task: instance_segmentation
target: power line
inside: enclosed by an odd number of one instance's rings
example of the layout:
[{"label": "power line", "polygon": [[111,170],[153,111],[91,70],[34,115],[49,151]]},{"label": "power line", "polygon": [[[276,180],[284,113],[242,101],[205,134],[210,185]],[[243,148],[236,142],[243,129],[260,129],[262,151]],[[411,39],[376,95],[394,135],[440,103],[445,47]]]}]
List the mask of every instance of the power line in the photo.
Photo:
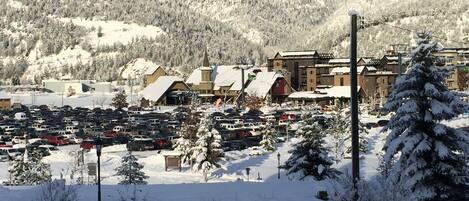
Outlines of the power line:
[{"label": "power line", "polygon": [[[421,31],[421,30],[412,29],[399,26],[390,24],[389,22],[381,21],[376,21],[372,23],[371,22],[371,21],[366,22],[363,16],[361,16],[361,20],[363,25],[362,27],[364,28],[366,27],[365,24],[374,24],[378,23],[378,25],[381,24],[387,25],[387,26],[398,29],[413,33]],[[466,45],[469,43],[467,42],[461,41],[448,39],[446,38],[435,35],[432,34],[432,37],[435,38],[442,40],[448,41],[456,43],[460,43]]]}]

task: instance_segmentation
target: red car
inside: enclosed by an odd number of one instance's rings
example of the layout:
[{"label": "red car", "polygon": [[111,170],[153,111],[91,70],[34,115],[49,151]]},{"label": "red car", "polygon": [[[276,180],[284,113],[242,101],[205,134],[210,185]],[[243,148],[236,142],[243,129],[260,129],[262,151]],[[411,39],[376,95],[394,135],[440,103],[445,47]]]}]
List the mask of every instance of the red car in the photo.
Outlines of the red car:
[{"label": "red car", "polygon": [[162,149],[171,148],[172,145],[170,141],[164,138],[158,138],[154,140],[154,145],[155,149]]},{"label": "red car", "polygon": [[95,147],[95,143],[94,140],[83,140],[81,144],[80,143],[80,148],[81,148],[85,150],[89,150]]},{"label": "red car", "polygon": [[297,117],[295,116],[297,115],[291,114],[283,114],[280,116],[280,120],[287,121],[295,121]]},{"label": "red car", "polygon": [[114,131],[104,131],[104,133],[103,133],[105,137],[114,138],[115,137],[117,133]]},{"label": "red car", "polygon": [[44,135],[40,138],[47,140],[49,144],[57,146],[60,146],[70,144],[69,141],[62,136],[56,135]]},{"label": "red car", "polygon": [[3,147],[12,147],[11,143],[10,145],[8,144],[5,143],[7,142],[1,141],[0,142],[0,148]]}]

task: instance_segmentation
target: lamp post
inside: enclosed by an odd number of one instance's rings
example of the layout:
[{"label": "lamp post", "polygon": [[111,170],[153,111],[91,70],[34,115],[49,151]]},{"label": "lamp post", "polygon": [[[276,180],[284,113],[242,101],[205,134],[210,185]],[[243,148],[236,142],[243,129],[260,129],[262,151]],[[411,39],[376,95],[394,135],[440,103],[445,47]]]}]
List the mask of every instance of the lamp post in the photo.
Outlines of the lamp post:
[{"label": "lamp post", "polygon": [[101,151],[103,143],[103,142],[100,136],[98,135],[95,141],[96,148],[97,160],[97,174],[98,192],[98,201],[101,201],[101,187],[100,170],[100,163]]},{"label": "lamp post", "polygon": [[277,166],[278,170],[278,176],[277,174],[279,180],[280,178],[280,156],[281,156],[279,152],[278,152],[277,156],[278,162],[278,168]]},{"label": "lamp post", "polygon": [[247,178],[248,183],[250,178],[250,176],[249,178],[250,174],[250,170],[251,170],[249,167],[244,170],[246,170]]}]

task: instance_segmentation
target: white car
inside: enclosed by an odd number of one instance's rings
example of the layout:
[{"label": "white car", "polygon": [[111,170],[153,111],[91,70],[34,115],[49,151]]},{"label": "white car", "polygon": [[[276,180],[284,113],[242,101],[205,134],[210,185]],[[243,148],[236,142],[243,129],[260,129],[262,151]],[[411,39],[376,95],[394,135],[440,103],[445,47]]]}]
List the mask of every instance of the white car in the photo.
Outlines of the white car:
[{"label": "white car", "polygon": [[66,126],[65,131],[72,133],[78,133],[79,131],[79,129],[75,126]]},{"label": "white car", "polygon": [[2,148],[1,150],[0,148],[0,153],[1,151],[3,155],[4,154],[8,155],[10,160],[14,159],[22,154],[18,150],[14,148]]},{"label": "white car", "polygon": [[4,162],[9,160],[10,159],[9,155],[5,152],[0,151],[0,162]]},{"label": "white car", "polygon": [[71,138],[69,138],[69,141],[75,144],[79,144],[84,141],[83,140],[82,138],[79,138],[75,136]]},{"label": "white car", "polygon": [[56,146],[50,145],[41,145],[37,147],[40,149],[45,150],[49,152],[50,153],[58,152],[59,150]]},{"label": "white car", "polygon": [[26,138],[23,136],[14,136],[12,139],[12,143],[15,144],[26,144]]}]

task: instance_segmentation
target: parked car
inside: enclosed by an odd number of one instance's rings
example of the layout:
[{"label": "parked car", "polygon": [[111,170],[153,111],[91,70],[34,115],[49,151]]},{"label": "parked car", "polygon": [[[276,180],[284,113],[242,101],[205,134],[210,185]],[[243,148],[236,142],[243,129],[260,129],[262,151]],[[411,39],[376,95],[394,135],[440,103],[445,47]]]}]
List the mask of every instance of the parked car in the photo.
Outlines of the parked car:
[{"label": "parked car", "polygon": [[69,141],[62,136],[56,135],[44,135],[40,138],[45,139],[52,145],[59,146],[70,144],[69,143]]},{"label": "parked car", "polygon": [[149,139],[151,140],[134,140],[128,143],[127,144],[127,150],[130,151],[138,151],[153,150],[154,148],[154,144],[153,140]]},{"label": "parked car", "polygon": [[70,138],[69,141],[70,142],[74,144],[79,144],[84,140],[81,138],[79,138],[75,136],[75,137]]},{"label": "parked car", "polygon": [[155,139],[154,140],[154,148],[157,149],[168,149],[172,147],[172,145],[171,141],[165,138],[157,138]]},{"label": "parked car", "polygon": [[80,148],[84,149],[85,150],[89,150],[93,148],[94,148],[95,144],[95,141],[94,140],[86,139],[87,140],[83,140],[80,144]]},{"label": "parked car", "polygon": [[12,148],[1,148],[0,151],[1,152],[4,154],[8,155],[10,160],[12,160],[21,155],[21,153],[18,149]]},{"label": "parked car", "polygon": [[26,144],[26,138],[23,136],[14,136],[12,139],[12,143],[15,144]]},{"label": "parked car", "polygon": [[5,152],[1,150],[0,151],[0,162],[4,162],[10,160],[10,157],[7,152]]},{"label": "parked car", "polygon": [[37,149],[42,150],[48,153],[58,152],[59,150],[56,146],[50,145],[41,145],[37,147],[39,148]]}]

